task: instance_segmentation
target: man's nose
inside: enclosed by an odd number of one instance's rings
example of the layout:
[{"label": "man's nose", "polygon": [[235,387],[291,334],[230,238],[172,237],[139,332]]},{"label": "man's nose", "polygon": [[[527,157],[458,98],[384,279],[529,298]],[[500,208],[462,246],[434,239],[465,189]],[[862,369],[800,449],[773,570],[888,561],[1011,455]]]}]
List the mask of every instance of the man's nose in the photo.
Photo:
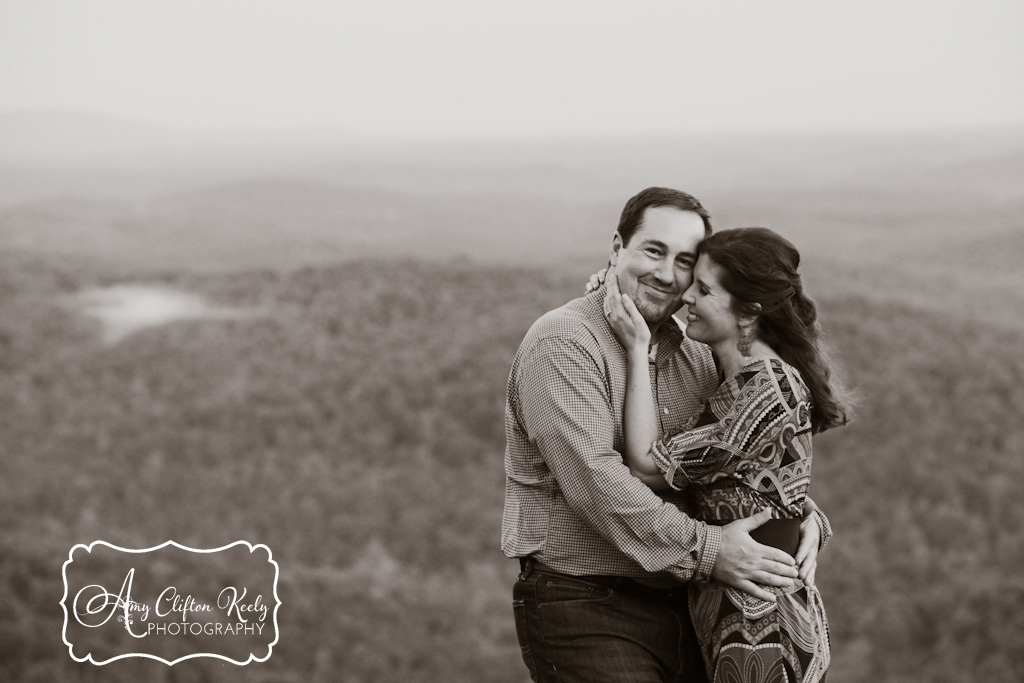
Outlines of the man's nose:
[{"label": "man's nose", "polygon": [[654,274],[659,281],[667,286],[675,284],[675,270],[674,263],[664,258],[654,272]]}]

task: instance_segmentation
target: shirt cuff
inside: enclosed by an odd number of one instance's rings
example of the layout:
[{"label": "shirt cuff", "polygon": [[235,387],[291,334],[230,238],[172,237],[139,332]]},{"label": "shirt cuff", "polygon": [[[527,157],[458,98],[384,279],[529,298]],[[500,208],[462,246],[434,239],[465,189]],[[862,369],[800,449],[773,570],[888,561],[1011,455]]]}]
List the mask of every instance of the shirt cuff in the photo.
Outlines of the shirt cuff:
[{"label": "shirt cuff", "polygon": [[705,531],[704,538],[703,551],[700,557],[695,570],[694,579],[700,582],[706,582],[711,579],[712,571],[722,544],[722,528],[718,526],[703,524]]}]

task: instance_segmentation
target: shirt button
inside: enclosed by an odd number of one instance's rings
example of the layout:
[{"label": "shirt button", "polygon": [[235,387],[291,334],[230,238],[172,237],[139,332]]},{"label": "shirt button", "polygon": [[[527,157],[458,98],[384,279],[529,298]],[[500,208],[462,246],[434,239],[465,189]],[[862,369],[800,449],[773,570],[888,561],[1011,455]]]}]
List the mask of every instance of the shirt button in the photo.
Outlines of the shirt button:
[{"label": "shirt button", "polygon": [[667,407],[663,409],[664,414],[667,415],[669,414],[669,410]]}]

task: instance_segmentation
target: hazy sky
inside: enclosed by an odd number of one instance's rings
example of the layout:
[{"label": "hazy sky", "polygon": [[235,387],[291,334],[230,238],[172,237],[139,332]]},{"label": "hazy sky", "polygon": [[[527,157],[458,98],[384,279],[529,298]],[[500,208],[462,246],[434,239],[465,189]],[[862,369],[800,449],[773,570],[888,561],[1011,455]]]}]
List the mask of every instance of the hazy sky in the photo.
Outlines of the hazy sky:
[{"label": "hazy sky", "polygon": [[0,0],[0,111],[29,108],[79,109],[186,127],[274,128],[327,127],[389,135],[489,135],[676,132],[715,130],[898,129],[1024,124],[1024,3],[1019,0],[860,0],[853,2],[767,0],[643,2],[483,2],[479,0],[351,1],[279,0]]}]

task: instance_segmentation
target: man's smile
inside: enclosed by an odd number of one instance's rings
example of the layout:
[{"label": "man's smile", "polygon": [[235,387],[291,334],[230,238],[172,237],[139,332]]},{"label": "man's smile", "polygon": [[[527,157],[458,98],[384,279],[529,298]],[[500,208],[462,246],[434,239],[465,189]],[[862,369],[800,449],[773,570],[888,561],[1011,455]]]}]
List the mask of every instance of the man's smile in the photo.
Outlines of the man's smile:
[{"label": "man's smile", "polygon": [[670,286],[666,287],[642,280],[638,280],[638,285],[642,285],[661,296],[662,297],[670,297],[676,295],[676,289]]}]

